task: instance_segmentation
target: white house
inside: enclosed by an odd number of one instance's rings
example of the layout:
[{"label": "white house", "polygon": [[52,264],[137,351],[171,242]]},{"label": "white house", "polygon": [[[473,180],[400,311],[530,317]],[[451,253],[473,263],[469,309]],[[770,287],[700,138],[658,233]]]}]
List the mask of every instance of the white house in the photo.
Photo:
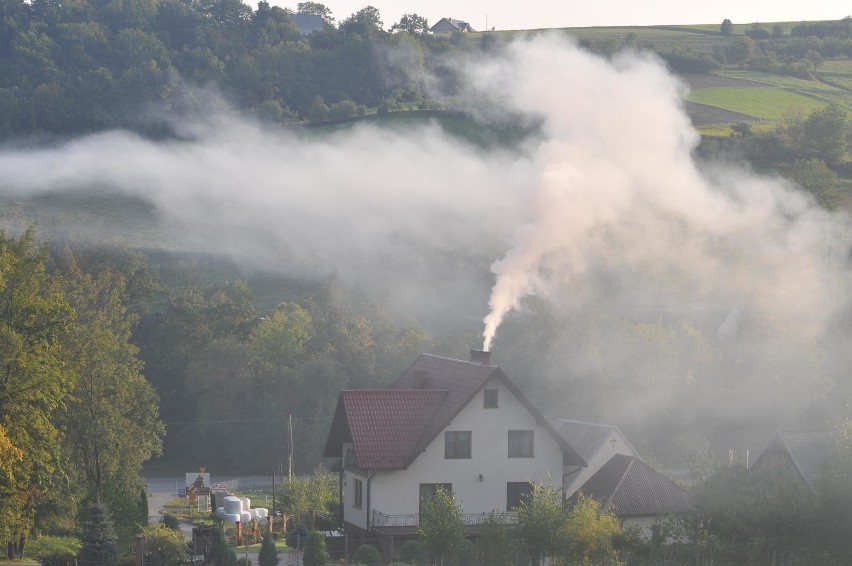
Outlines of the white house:
[{"label": "white house", "polygon": [[446,33],[452,33],[459,32],[463,33],[472,32],[476,32],[469,23],[453,18],[448,18],[444,17],[432,26],[430,27],[430,31],[435,34]]},{"label": "white house", "polygon": [[573,494],[615,455],[622,455],[631,456],[641,460],[640,456],[617,426],[551,417],[550,422],[554,427],[587,464],[585,468],[580,468],[564,478],[564,488],[566,497]]},{"label": "white house", "polygon": [[387,390],[341,391],[323,455],[341,459],[342,524],[349,535],[415,534],[421,503],[440,486],[450,489],[463,508],[467,525],[475,526],[485,513],[511,511],[529,491],[531,483],[562,485],[562,478],[584,467],[586,463],[498,366],[491,365],[488,353],[471,350],[471,361],[422,354]]}]

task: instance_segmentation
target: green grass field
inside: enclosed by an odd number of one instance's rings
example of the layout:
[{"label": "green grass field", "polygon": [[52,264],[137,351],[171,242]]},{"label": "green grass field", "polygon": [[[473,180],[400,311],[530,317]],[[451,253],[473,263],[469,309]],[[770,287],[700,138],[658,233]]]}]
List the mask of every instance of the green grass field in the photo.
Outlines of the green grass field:
[{"label": "green grass field", "polygon": [[748,115],[757,118],[767,120],[779,120],[792,111],[799,110],[806,114],[827,105],[825,101],[782,89],[767,87],[749,88],[724,87],[716,88],[695,89],[689,96],[690,101]]}]

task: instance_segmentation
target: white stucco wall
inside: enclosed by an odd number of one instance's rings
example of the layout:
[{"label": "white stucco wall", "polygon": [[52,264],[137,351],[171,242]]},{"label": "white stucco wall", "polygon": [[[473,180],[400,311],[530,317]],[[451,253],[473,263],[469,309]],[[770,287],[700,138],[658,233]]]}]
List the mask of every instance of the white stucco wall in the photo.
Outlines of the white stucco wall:
[{"label": "white stucco wall", "polygon": [[[493,379],[484,388],[498,390],[498,408],[484,409],[483,390],[465,407],[447,427],[444,431],[471,431],[471,459],[445,459],[443,430],[407,470],[379,471],[372,481],[370,507],[389,515],[402,515],[418,513],[419,507],[419,486],[423,483],[452,483],[456,499],[461,502],[465,513],[475,513],[506,510],[507,482],[540,482],[561,484],[562,452],[558,444],[503,384],[499,379]],[[534,458],[508,458],[508,430],[534,430]],[[359,515],[350,513],[345,520],[352,522]]]},{"label": "white stucco wall", "polygon": [[[575,492],[605,464],[615,455],[619,454],[631,456],[640,457],[632,449],[630,445],[617,428],[613,430],[591,458],[587,461],[588,467],[582,468],[577,472],[565,476],[565,483],[566,497],[571,495]],[[613,437],[616,441],[614,444],[610,441]]]}]

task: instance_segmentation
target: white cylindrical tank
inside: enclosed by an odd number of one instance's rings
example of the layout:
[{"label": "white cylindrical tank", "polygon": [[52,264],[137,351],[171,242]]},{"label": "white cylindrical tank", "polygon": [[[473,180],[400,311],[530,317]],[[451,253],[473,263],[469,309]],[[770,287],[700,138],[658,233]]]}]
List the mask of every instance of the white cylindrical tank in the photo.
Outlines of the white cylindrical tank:
[{"label": "white cylindrical tank", "polygon": [[243,497],[242,499],[241,497],[242,506],[242,510],[247,511],[251,509],[251,503],[249,498],[245,497]]},{"label": "white cylindrical tank", "polygon": [[252,518],[251,513],[248,511],[242,511],[240,514],[240,519],[241,523],[246,524],[250,522]]},{"label": "white cylindrical tank", "polygon": [[242,503],[241,499],[237,497],[233,496],[226,496],[223,500],[223,506],[226,513],[231,514],[239,514],[243,510]]}]

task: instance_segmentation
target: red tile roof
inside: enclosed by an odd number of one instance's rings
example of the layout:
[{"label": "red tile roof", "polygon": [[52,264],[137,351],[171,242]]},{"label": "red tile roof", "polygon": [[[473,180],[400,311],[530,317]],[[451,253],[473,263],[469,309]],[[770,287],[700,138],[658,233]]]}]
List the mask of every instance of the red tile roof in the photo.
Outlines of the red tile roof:
[{"label": "red tile roof", "polygon": [[425,449],[484,386],[492,378],[500,379],[535,417],[537,421],[562,446],[566,464],[586,466],[584,461],[497,366],[442,357],[423,353],[387,390],[359,391],[342,391],[324,452],[325,457],[341,457],[341,445],[351,441],[355,446],[356,458],[361,469],[405,469]]},{"label": "red tile roof", "polygon": [[[346,420],[351,438],[345,440],[353,443],[358,467],[362,469],[400,469],[406,467],[410,456],[423,433],[425,425],[429,422],[447,395],[447,391],[391,390],[366,390],[362,391],[341,391],[338,410]],[[334,420],[338,421],[339,417],[336,413]],[[336,429],[333,422],[332,430]]]}]

